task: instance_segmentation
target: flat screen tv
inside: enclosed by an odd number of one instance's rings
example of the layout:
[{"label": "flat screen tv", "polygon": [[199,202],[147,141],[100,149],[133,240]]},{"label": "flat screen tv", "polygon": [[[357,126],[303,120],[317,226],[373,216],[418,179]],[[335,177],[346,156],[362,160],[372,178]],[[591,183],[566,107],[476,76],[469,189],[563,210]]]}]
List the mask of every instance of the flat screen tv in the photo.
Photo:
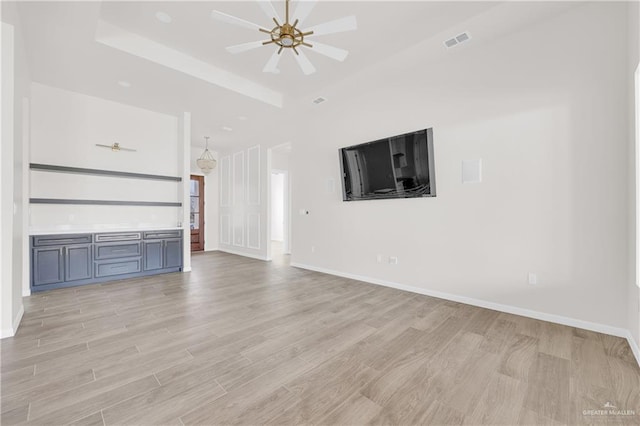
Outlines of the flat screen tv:
[{"label": "flat screen tv", "polygon": [[396,198],[431,197],[436,196],[434,159],[433,150],[433,135],[432,128],[427,129],[340,149],[340,154],[343,188],[343,201],[349,201]]}]

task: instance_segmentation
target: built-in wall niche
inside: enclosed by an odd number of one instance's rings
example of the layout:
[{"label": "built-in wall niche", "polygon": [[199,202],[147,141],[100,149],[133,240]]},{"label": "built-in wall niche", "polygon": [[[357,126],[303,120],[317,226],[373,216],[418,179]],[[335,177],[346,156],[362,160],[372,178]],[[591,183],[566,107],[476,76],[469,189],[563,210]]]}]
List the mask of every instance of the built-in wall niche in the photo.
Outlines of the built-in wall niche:
[{"label": "built-in wall niche", "polygon": [[35,229],[61,229],[86,228],[177,226],[181,220],[182,206],[181,198],[182,188],[182,178],[177,176],[156,175],[110,170],[91,169],[34,163],[30,165],[30,228]]}]

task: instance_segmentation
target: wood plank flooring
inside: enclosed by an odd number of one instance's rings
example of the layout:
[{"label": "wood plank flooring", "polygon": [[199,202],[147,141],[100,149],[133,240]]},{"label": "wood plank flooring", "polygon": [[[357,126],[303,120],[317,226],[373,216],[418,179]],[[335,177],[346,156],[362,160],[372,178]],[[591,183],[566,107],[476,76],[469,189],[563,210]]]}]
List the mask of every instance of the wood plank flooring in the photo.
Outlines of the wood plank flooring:
[{"label": "wood plank flooring", "polygon": [[[222,253],[206,253],[193,256],[193,272],[174,274],[44,292],[25,298],[25,316],[16,337],[1,340],[1,424],[101,425],[332,424],[346,425],[485,424],[640,424],[640,371],[625,340],[618,338],[290,267],[285,261],[263,262]],[[618,408],[603,408],[607,403]]]}]

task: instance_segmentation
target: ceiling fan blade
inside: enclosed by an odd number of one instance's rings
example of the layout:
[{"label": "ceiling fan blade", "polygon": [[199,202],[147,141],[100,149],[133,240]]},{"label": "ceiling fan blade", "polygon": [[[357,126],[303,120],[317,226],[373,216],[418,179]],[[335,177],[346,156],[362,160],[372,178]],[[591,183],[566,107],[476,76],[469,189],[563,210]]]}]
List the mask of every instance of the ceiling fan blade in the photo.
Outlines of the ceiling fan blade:
[{"label": "ceiling fan blade", "polygon": [[296,9],[292,16],[294,20],[297,19],[298,21],[298,27],[306,19],[312,10],[315,6],[318,0],[298,0]]},{"label": "ceiling fan blade", "polygon": [[211,17],[217,20],[231,24],[254,30],[260,30],[262,27],[256,24],[234,16],[215,10],[212,10]]},{"label": "ceiling fan blade", "polygon": [[310,50],[315,52],[326,56],[339,61],[344,61],[348,55],[349,52],[346,50],[328,45],[314,41],[312,43],[311,41],[312,47]]},{"label": "ceiling fan blade", "polygon": [[241,53],[250,50],[260,47],[263,45],[263,41],[259,40],[261,41],[255,41],[226,47],[225,49],[229,52],[233,54]]},{"label": "ceiling fan blade", "polygon": [[316,70],[315,68],[309,60],[301,49],[298,49],[298,55],[294,54],[293,56],[295,57],[296,61],[302,70],[305,75],[309,75],[314,73]]},{"label": "ceiling fan blade", "polygon": [[126,148],[120,146],[119,143],[115,143],[111,145],[99,144],[95,144],[95,146],[104,148],[109,149],[115,152],[121,151],[136,152],[138,151],[136,149]]},{"label": "ceiling fan blade", "polygon": [[305,31],[313,31],[313,36],[323,35],[355,30],[357,29],[357,24],[356,17],[352,15],[331,21],[306,29]]},{"label": "ceiling fan blade", "polygon": [[278,53],[278,50],[275,50],[275,51],[263,68],[263,72],[279,73],[277,66],[282,55]]},{"label": "ceiling fan blade", "polygon": [[270,0],[257,0],[258,4],[270,21],[274,18],[275,18],[279,21],[277,22],[282,22],[276,10]]}]

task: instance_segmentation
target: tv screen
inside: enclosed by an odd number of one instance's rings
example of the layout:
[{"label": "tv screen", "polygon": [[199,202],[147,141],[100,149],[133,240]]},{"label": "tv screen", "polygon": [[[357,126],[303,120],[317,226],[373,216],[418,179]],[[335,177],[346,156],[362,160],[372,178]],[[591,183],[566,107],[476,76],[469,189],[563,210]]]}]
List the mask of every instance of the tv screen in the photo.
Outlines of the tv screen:
[{"label": "tv screen", "polygon": [[349,201],[396,198],[431,197],[436,196],[432,128],[427,129],[340,149],[340,157],[343,180],[343,201]]}]

